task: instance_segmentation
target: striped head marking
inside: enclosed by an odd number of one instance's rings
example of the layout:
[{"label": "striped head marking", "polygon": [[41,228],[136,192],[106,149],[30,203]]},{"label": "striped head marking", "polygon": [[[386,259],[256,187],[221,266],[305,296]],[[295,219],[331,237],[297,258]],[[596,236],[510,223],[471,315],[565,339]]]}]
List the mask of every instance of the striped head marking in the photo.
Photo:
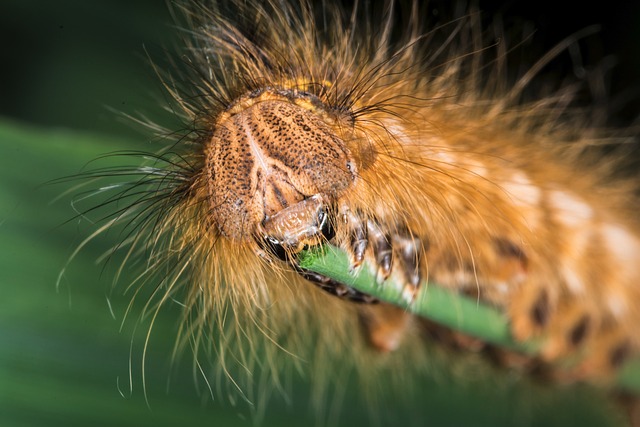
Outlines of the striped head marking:
[{"label": "striped head marking", "polygon": [[353,184],[356,175],[355,164],[347,147],[320,115],[289,100],[276,99],[254,103],[232,114],[227,113],[221,117],[206,151],[206,167],[212,216],[220,232],[229,239],[246,240],[262,232],[261,225],[282,210],[289,208],[315,195],[321,195],[323,200],[331,203]]}]

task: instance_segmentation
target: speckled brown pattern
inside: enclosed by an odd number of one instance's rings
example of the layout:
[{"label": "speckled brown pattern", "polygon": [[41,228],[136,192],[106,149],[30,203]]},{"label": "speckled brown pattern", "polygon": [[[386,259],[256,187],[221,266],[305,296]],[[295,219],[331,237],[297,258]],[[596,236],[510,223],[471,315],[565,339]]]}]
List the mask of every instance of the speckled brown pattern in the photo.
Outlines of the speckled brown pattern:
[{"label": "speckled brown pattern", "polygon": [[310,111],[286,101],[267,100],[257,103],[219,123],[215,133],[207,148],[206,169],[209,176],[209,190],[211,197],[211,212],[220,231],[228,238],[240,240],[247,239],[255,234],[257,226],[265,219],[283,209],[313,195],[321,193],[334,200],[353,184],[356,174],[354,163],[346,146],[321,119]]}]

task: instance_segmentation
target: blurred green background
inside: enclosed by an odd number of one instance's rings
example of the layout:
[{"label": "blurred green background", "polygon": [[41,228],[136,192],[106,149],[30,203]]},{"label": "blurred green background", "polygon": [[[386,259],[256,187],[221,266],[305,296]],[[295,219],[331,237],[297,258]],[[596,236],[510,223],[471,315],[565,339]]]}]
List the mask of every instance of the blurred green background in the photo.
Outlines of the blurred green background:
[{"label": "blurred green background", "polygon": [[[144,332],[132,330],[136,322],[127,322],[120,331],[121,319],[130,297],[111,293],[111,280],[115,269],[95,262],[119,237],[110,234],[84,249],[67,270],[58,290],[55,280],[76,246],[91,233],[92,225],[84,221],[65,222],[74,216],[69,197],[55,200],[68,186],[41,185],[49,180],[77,173],[92,158],[119,149],[152,149],[150,139],[111,110],[134,114],[143,113],[166,124],[173,119],[159,108],[156,101],[163,98],[161,86],[145,59],[147,50],[153,59],[164,58],[164,48],[172,52],[176,33],[163,1],[79,0],[38,1],[2,0],[0,7],[0,37],[2,41],[0,83],[0,426],[113,425],[149,426],[200,425],[252,425],[247,407],[230,404],[224,395],[208,402],[198,390],[188,358],[172,368],[169,355],[175,338],[177,312],[162,312],[147,360],[149,406],[145,403],[140,368]],[[464,385],[450,382],[442,378],[425,380],[413,406],[394,406],[391,398],[387,407],[379,408],[389,419],[415,419],[417,425],[607,425],[617,422],[619,413],[595,391],[586,387],[548,388],[510,377],[501,378],[499,387],[476,380]],[[611,81],[611,95],[619,95],[623,106],[614,112],[613,121],[628,122],[637,116],[639,16],[637,5],[617,2],[605,11],[585,8],[582,3],[570,2],[560,9],[552,2],[480,2],[480,8],[490,14],[501,13],[507,24],[513,15],[529,20],[539,29],[532,55],[542,54],[556,42],[584,26],[598,22],[604,24],[602,36],[587,48],[588,61],[598,62],[615,53],[619,65]],[[310,411],[308,385],[302,381],[292,386],[292,404],[275,397],[267,410],[263,425],[306,425],[315,423],[315,415]],[[356,391],[347,395],[338,418],[342,425],[367,425],[372,422]],[[130,350],[133,390],[128,390]]]}]

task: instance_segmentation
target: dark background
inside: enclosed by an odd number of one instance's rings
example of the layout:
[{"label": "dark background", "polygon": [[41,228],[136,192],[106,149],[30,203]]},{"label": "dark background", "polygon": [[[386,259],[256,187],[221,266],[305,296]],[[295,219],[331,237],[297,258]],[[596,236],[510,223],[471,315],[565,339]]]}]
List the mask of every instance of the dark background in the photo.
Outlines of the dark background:
[{"label": "dark background", "polygon": [[[2,42],[0,76],[0,114],[47,126],[63,126],[112,133],[130,132],[126,125],[116,122],[113,114],[106,107],[129,113],[150,111],[150,100],[162,93],[158,80],[147,63],[145,49],[156,59],[164,57],[163,49],[173,50],[176,32],[163,0],[138,0],[134,2],[123,0],[59,0],[54,2],[31,0],[4,0],[0,8],[0,38]],[[507,33],[515,33],[511,37],[517,40],[518,34],[535,32],[511,57],[511,62],[524,64],[521,71],[512,66],[513,72],[521,72],[559,41],[592,24],[602,25],[600,33],[579,42],[584,64],[588,67],[614,68],[607,72],[608,95],[615,100],[609,110],[616,124],[628,122],[636,117],[638,113],[640,58],[640,2],[615,0],[592,5],[579,1],[512,1],[480,1],[478,6],[487,22],[494,16],[499,16]],[[575,73],[575,63],[565,54],[542,72],[565,77]],[[454,8],[449,1],[430,1],[431,13],[436,10],[444,17]]]}]

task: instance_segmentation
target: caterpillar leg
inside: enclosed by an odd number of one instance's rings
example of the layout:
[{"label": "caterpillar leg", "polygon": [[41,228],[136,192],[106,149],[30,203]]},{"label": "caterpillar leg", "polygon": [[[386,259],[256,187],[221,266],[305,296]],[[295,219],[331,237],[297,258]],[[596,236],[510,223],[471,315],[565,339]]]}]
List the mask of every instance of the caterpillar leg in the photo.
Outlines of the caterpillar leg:
[{"label": "caterpillar leg", "polygon": [[338,242],[348,253],[352,270],[360,268],[364,261],[373,270],[377,283],[381,284],[390,277],[401,287],[402,294],[406,302],[411,302],[418,290],[422,279],[421,262],[422,245],[421,240],[414,235],[404,226],[396,227],[392,230],[372,219],[364,219],[347,208],[343,208],[341,213],[342,221],[346,228],[346,234],[342,233],[344,242]]},{"label": "caterpillar leg", "polygon": [[358,312],[361,324],[366,338],[371,346],[375,349],[382,352],[388,352],[396,350],[401,344],[406,332],[412,321],[412,316],[403,309],[386,303],[372,305],[367,305],[359,307]]},{"label": "caterpillar leg", "polygon": [[[412,302],[420,286],[423,276],[421,266],[421,256],[424,248],[421,240],[414,235],[404,226],[389,228],[374,219],[366,219],[343,206],[340,215],[342,224],[345,228],[343,233],[336,233],[343,239],[338,238],[338,244],[344,248],[348,254],[352,271],[363,267],[370,268],[379,286],[384,286],[388,278],[399,287],[406,302]],[[384,303],[376,305],[361,306],[357,311],[367,340],[372,347],[382,352],[394,351],[400,346],[403,338],[412,322],[412,316],[405,309]]]}]

